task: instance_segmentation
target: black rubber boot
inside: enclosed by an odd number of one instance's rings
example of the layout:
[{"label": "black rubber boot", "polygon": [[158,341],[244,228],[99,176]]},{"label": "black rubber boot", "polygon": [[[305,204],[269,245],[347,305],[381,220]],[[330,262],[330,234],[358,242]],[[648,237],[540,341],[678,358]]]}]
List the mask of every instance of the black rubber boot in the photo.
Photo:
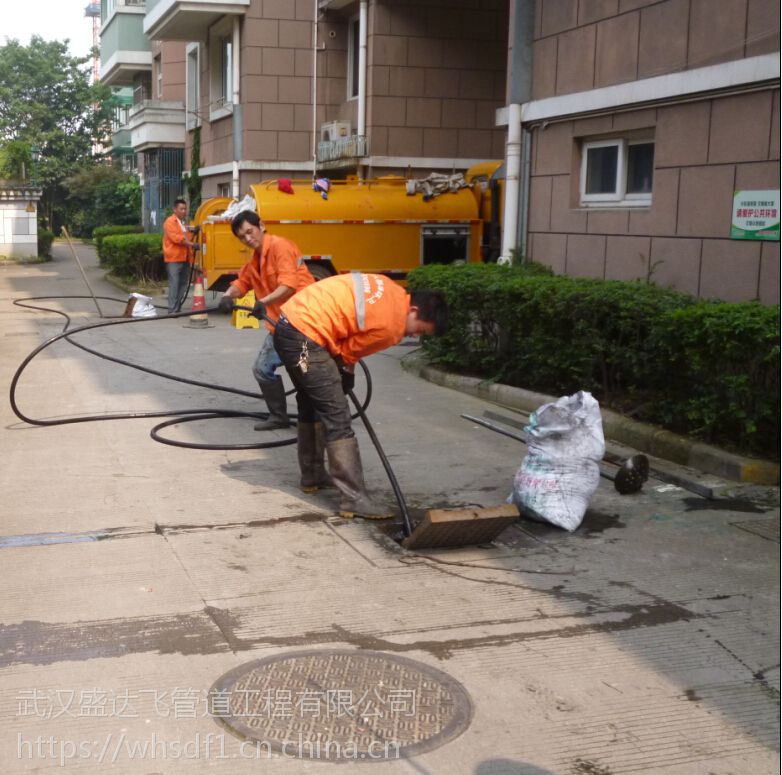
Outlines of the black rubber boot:
[{"label": "black rubber boot", "polygon": [[272,430],[286,428],[290,427],[290,421],[287,414],[287,403],[282,379],[278,378],[271,382],[266,382],[258,381],[263,396],[269,410],[269,418],[254,425],[254,430],[259,431]]},{"label": "black rubber boot", "polygon": [[390,509],[374,503],[366,491],[357,440],[353,437],[327,443],[326,447],[331,475],[342,496],[339,509],[340,516],[347,518],[358,516],[368,519],[381,520],[395,517]]},{"label": "black rubber boot", "polygon": [[301,474],[300,486],[303,491],[308,493],[315,492],[322,488],[332,488],[336,486],[324,465],[325,443],[325,434],[321,422],[311,423],[298,422],[297,429],[298,443],[297,447],[298,457]]}]

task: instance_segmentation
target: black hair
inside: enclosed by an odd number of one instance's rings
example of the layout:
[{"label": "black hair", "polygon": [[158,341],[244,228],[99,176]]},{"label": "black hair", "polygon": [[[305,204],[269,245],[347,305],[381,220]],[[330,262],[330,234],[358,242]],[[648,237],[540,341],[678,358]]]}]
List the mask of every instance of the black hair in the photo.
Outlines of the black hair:
[{"label": "black hair", "polygon": [[174,207],[179,206],[177,205],[183,204],[187,206],[187,201],[183,198],[176,198],[174,202]]},{"label": "black hair", "polygon": [[237,214],[233,219],[231,223],[231,228],[234,235],[238,237],[238,230],[245,222],[249,222],[252,226],[260,227],[261,221],[257,213],[251,210],[244,210]]},{"label": "black hair", "polygon": [[411,291],[410,305],[418,308],[418,319],[427,322],[434,323],[434,335],[443,336],[448,331],[448,307],[445,298],[441,292],[433,290],[423,289]]}]

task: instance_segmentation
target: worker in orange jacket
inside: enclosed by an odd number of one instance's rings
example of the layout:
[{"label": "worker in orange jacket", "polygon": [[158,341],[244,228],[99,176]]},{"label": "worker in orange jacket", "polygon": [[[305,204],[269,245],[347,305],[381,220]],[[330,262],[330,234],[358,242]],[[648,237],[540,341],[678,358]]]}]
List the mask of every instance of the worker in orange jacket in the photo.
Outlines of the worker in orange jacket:
[{"label": "worker in orange jacket", "polygon": [[[260,218],[255,211],[245,210],[236,215],[231,223],[232,231],[237,238],[254,250],[253,255],[241,270],[237,279],[233,281],[219,302],[225,313],[231,310],[235,300],[243,296],[252,288],[257,300],[265,305],[274,320],[278,317],[281,305],[298,291],[316,281],[308,270],[298,247],[291,241],[279,236],[267,234]],[[257,356],[252,369],[269,410],[269,418],[254,425],[255,430],[262,431],[289,427],[286,398],[282,380],[275,372],[283,364],[275,350],[271,333],[273,327],[266,322],[269,331]],[[299,428],[299,432],[316,433],[318,429],[305,429]]]},{"label": "worker in orange jacket", "polygon": [[[345,393],[353,388],[355,364],[359,359],[399,343],[406,336],[441,334],[447,329],[447,309],[443,296],[437,292],[421,290],[410,293],[383,275],[352,272],[322,280],[303,289],[283,304],[274,333],[274,345],[296,387],[299,423],[322,422],[325,432],[325,444],[331,478],[341,492],[340,514],[346,517],[359,516],[379,520],[393,515],[373,502],[366,490],[357,441],[351,426],[351,415]],[[299,458],[303,481],[317,481],[326,475],[322,449]]]},{"label": "worker in orange jacket", "polygon": [[169,314],[176,312],[180,309],[189,275],[190,266],[193,260],[193,250],[195,243],[190,240],[190,231],[186,223],[188,207],[184,199],[180,198],[175,200],[173,214],[166,219],[163,225],[163,240],[162,244],[163,254],[168,280],[168,294],[167,305]]}]

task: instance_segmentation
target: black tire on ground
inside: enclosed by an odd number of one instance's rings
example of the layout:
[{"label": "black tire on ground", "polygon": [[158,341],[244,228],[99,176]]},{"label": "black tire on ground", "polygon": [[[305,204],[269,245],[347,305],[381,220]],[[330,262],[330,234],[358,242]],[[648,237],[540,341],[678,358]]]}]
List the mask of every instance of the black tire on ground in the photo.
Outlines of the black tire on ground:
[{"label": "black tire on ground", "polygon": [[311,275],[318,281],[326,278],[332,276],[332,273],[327,266],[314,262],[309,262],[307,267]]}]

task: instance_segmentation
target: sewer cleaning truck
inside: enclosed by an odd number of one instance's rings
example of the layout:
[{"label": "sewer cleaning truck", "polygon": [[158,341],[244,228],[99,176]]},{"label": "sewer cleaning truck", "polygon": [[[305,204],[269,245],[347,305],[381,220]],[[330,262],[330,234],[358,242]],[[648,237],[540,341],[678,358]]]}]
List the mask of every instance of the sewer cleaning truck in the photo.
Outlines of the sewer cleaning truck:
[{"label": "sewer cleaning truck", "polygon": [[[311,273],[318,280],[336,274],[353,270],[383,274],[402,283],[408,272],[419,265],[477,262],[496,259],[500,249],[502,162],[485,162],[470,169],[464,177],[465,186],[432,195],[415,190],[415,181],[401,177],[381,177],[369,180],[330,181],[327,191],[313,188],[313,180],[268,180],[250,186],[246,200],[261,218],[268,232],[290,239],[298,246]],[[238,213],[236,201],[226,197],[217,197],[204,201],[196,212],[192,225],[199,227],[200,263],[206,287],[214,291],[224,291],[251,256],[252,250],[240,242],[231,231],[230,214]]]}]

